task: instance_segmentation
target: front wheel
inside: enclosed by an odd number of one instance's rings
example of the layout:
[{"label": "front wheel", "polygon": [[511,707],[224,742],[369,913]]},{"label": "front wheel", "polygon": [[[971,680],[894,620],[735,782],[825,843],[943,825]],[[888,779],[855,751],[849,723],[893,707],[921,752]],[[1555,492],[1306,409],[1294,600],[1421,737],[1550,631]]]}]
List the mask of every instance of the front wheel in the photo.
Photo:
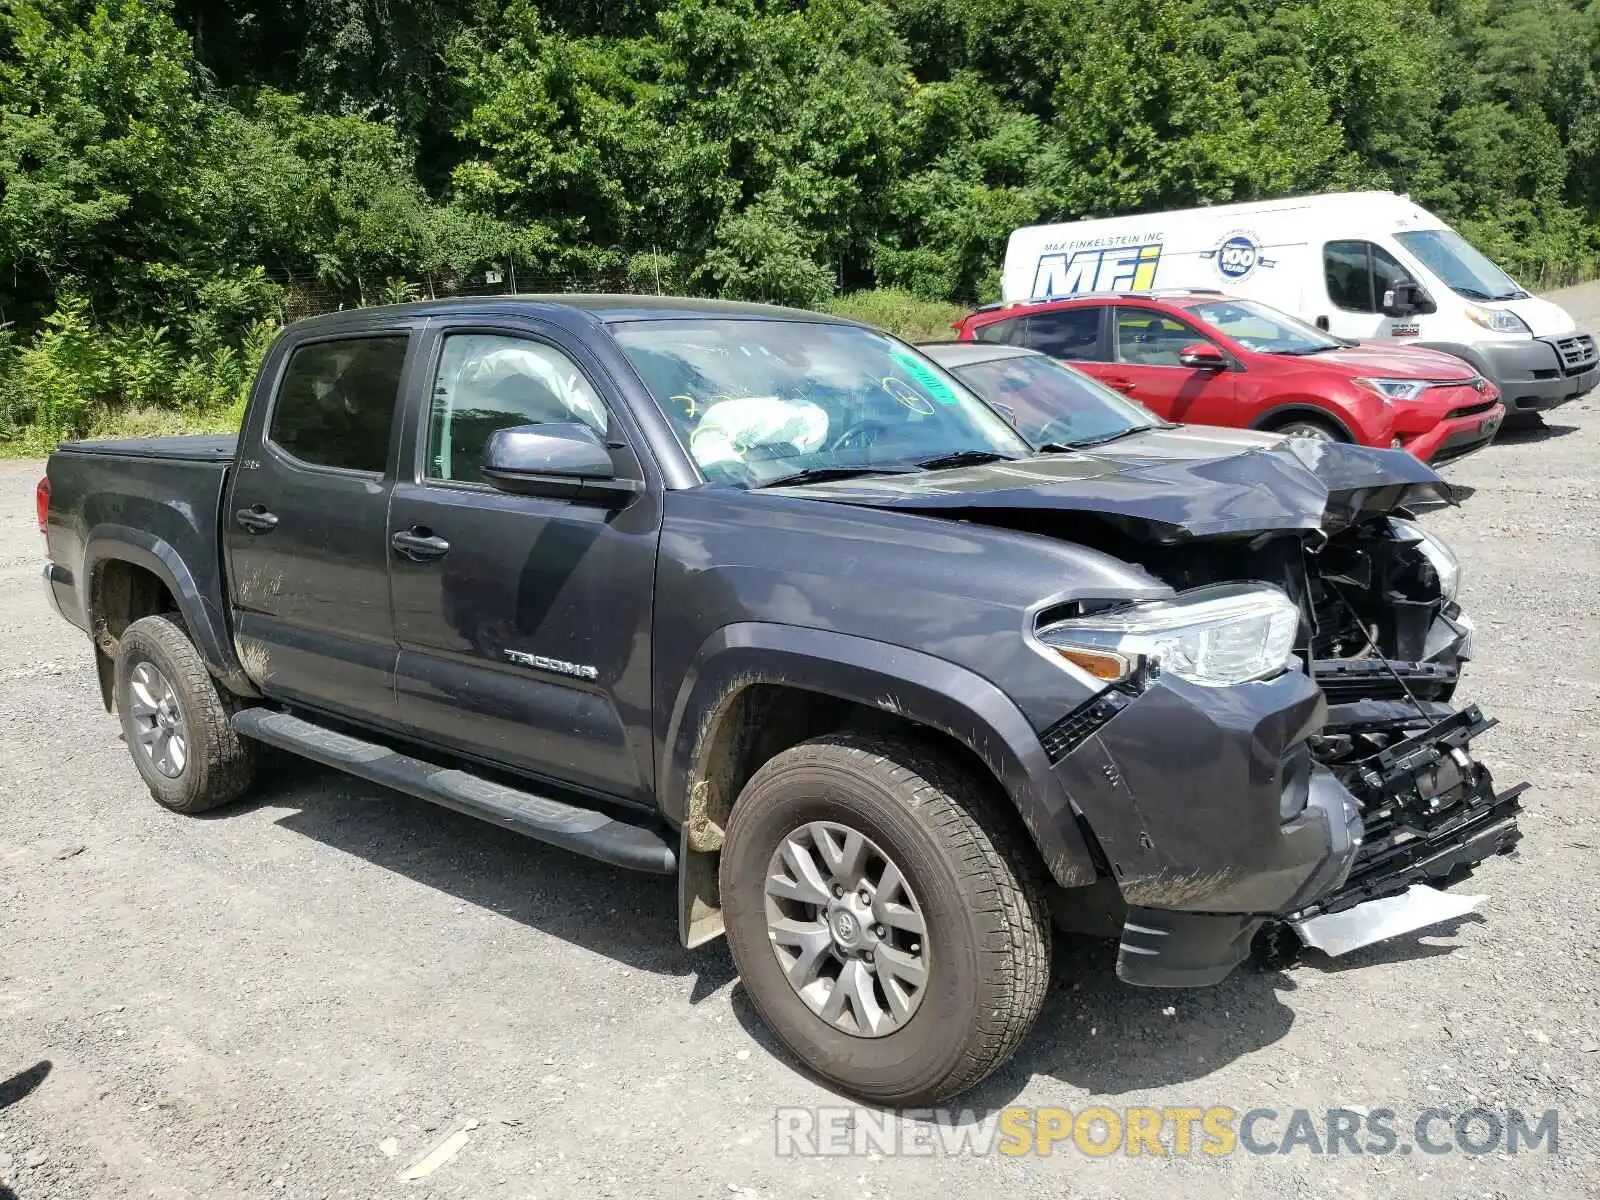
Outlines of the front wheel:
[{"label": "front wheel", "polygon": [[1299,418],[1282,423],[1271,431],[1285,436],[1305,438],[1329,442],[1343,442],[1347,440],[1340,432],[1329,423],[1312,418]]},{"label": "front wheel", "polygon": [[956,762],[909,739],[840,735],[818,738],[776,755],[751,778],[733,809],[719,867],[723,913],[734,961],[756,1009],[781,1040],[812,1069],[846,1092],[876,1103],[903,1105],[945,1100],[985,1078],[1013,1054],[1038,1017],[1048,983],[1051,926],[1043,896],[1042,868],[1017,819],[995,801],[990,783]]},{"label": "front wheel", "polygon": [[256,759],[256,745],[239,737],[229,722],[235,704],[210,675],[201,656],[181,626],[168,616],[151,616],[131,623],[120,638],[115,685],[116,703],[125,738],[134,762],[154,798],[163,806],[181,813],[196,813],[235,800],[251,785]]}]

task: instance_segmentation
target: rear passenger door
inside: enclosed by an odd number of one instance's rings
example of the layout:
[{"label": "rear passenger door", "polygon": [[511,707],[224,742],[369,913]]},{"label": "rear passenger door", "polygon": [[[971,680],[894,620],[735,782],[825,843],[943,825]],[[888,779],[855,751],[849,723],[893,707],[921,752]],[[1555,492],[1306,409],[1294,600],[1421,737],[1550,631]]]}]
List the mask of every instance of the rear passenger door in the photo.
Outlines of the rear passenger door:
[{"label": "rear passenger door", "polygon": [[259,386],[276,385],[270,397],[256,397],[242,441],[224,521],[228,579],[241,660],[266,694],[367,723],[393,724],[396,645],[388,595],[387,513],[396,443],[396,412],[414,336],[406,325],[373,331],[367,326],[359,336],[312,337],[275,352]]},{"label": "rear passenger door", "polygon": [[1216,347],[1226,360],[1232,357],[1198,329],[1170,313],[1136,305],[1119,305],[1113,309],[1112,334],[1114,361],[1098,376],[1112,387],[1140,401],[1168,421],[1222,425],[1234,424],[1234,377],[1232,371],[1208,371],[1184,366],[1180,360],[1182,349],[1201,342]]},{"label": "rear passenger door", "polygon": [[[661,494],[648,480],[603,369],[577,341],[558,329],[531,323],[519,329],[460,326],[430,329],[425,357],[425,402],[408,437],[405,466],[390,503],[389,535],[408,540],[390,546],[389,573],[400,653],[396,676],[398,714],[413,735],[490,763],[595,794],[647,804],[653,784],[649,673],[656,551],[661,519]],[[583,422],[608,442],[617,474],[641,482],[639,495],[615,506],[498,491],[481,474],[483,450],[496,429],[548,422]]]}]

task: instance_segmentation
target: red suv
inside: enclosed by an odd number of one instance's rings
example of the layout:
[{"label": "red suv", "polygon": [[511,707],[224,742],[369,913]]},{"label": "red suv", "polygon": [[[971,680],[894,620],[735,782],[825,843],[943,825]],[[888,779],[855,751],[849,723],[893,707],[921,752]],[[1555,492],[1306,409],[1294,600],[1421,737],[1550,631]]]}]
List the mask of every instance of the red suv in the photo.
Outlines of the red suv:
[{"label": "red suv", "polygon": [[960,338],[1028,347],[1065,360],[1172,421],[1280,431],[1383,448],[1405,448],[1424,462],[1440,462],[1482,447],[1492,439],[1505,416],[1497,388],[1459,358],[1418,347],[1350,342],[1330,335],[1266,305],[1213,292],[1098,295],[992,306],[972,313],[955,326]]}]

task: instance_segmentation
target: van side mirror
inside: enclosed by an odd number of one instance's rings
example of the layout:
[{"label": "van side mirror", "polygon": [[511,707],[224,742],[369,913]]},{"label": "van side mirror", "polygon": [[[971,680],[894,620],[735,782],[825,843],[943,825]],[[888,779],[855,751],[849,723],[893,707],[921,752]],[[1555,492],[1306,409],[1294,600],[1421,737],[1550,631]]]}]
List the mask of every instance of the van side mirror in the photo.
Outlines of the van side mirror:
[{"label": "van side mirror", "polygon": [[1399,318],[1419,314],[1427,314],[1437,311],[1435,304],[1420,285],[1412,282],[1397,283],[1393,288],[1386,290],[1383,297],[1382,310],[1384,316]]},{"label": "van side mirror", "polygon": [[1182,366],[1202,371],[1219,372],[1227,368],[1227,361],[1218,348],[1208,343],[1196,343],[1184,347],[1179,354],[1179,361]]},{"label": "van side mirror", "polygon": [[620,503],[643,488],[636,480],[616,478],[609,450],[592,428],[580,422],[554,422],[501,429],[492,434],[484,452],[482,474],[495,488],[504,492],[594,503]]}]

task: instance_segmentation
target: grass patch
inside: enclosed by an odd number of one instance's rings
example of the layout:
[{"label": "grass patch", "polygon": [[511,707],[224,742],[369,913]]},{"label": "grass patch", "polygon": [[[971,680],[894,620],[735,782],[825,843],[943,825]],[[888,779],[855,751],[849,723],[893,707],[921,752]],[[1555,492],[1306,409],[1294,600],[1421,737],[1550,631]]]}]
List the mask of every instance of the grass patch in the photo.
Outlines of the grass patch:
[{"label": "grass patch", "polygon": [[951,326],[969,313],[968,308],[947,302],[926,300],[902,289],[880,288],[838,296],[821,304],[822,311],[885,329],[908,341],[919,342],[951,340],[955,335]]},{"label": "grass patch", "polygon": [[[237,433],[242,422],[243,403],[198,412],[148,406],[121,409],[97,408],[91,412],[85,439],[135,438],[203,434]],[[24,429],[17,438],[0,442],[0,458],[40,458],[48,456],[56,447],[57,441],[30,427]]]},{"label": "grass patch", "polygon": [[[947,302],[926,300],[902,289],[884,288],[856,292],[832,298],[820,306],[825,312],[885,329],[910,342],[950,340],[954,335],[952,325],[967,314],[968,308]],[[165,408],[152,405],[115,408],[102,405],[93,408],[87,414],[85,439],[132,438],[238,432],[243,418],[243,401],[233,405],[199,410],[191,408]],[[0,440],[0,458],[34,458],[47,456],[55,447],[57,439],[26,425],[13,440]]]}]

